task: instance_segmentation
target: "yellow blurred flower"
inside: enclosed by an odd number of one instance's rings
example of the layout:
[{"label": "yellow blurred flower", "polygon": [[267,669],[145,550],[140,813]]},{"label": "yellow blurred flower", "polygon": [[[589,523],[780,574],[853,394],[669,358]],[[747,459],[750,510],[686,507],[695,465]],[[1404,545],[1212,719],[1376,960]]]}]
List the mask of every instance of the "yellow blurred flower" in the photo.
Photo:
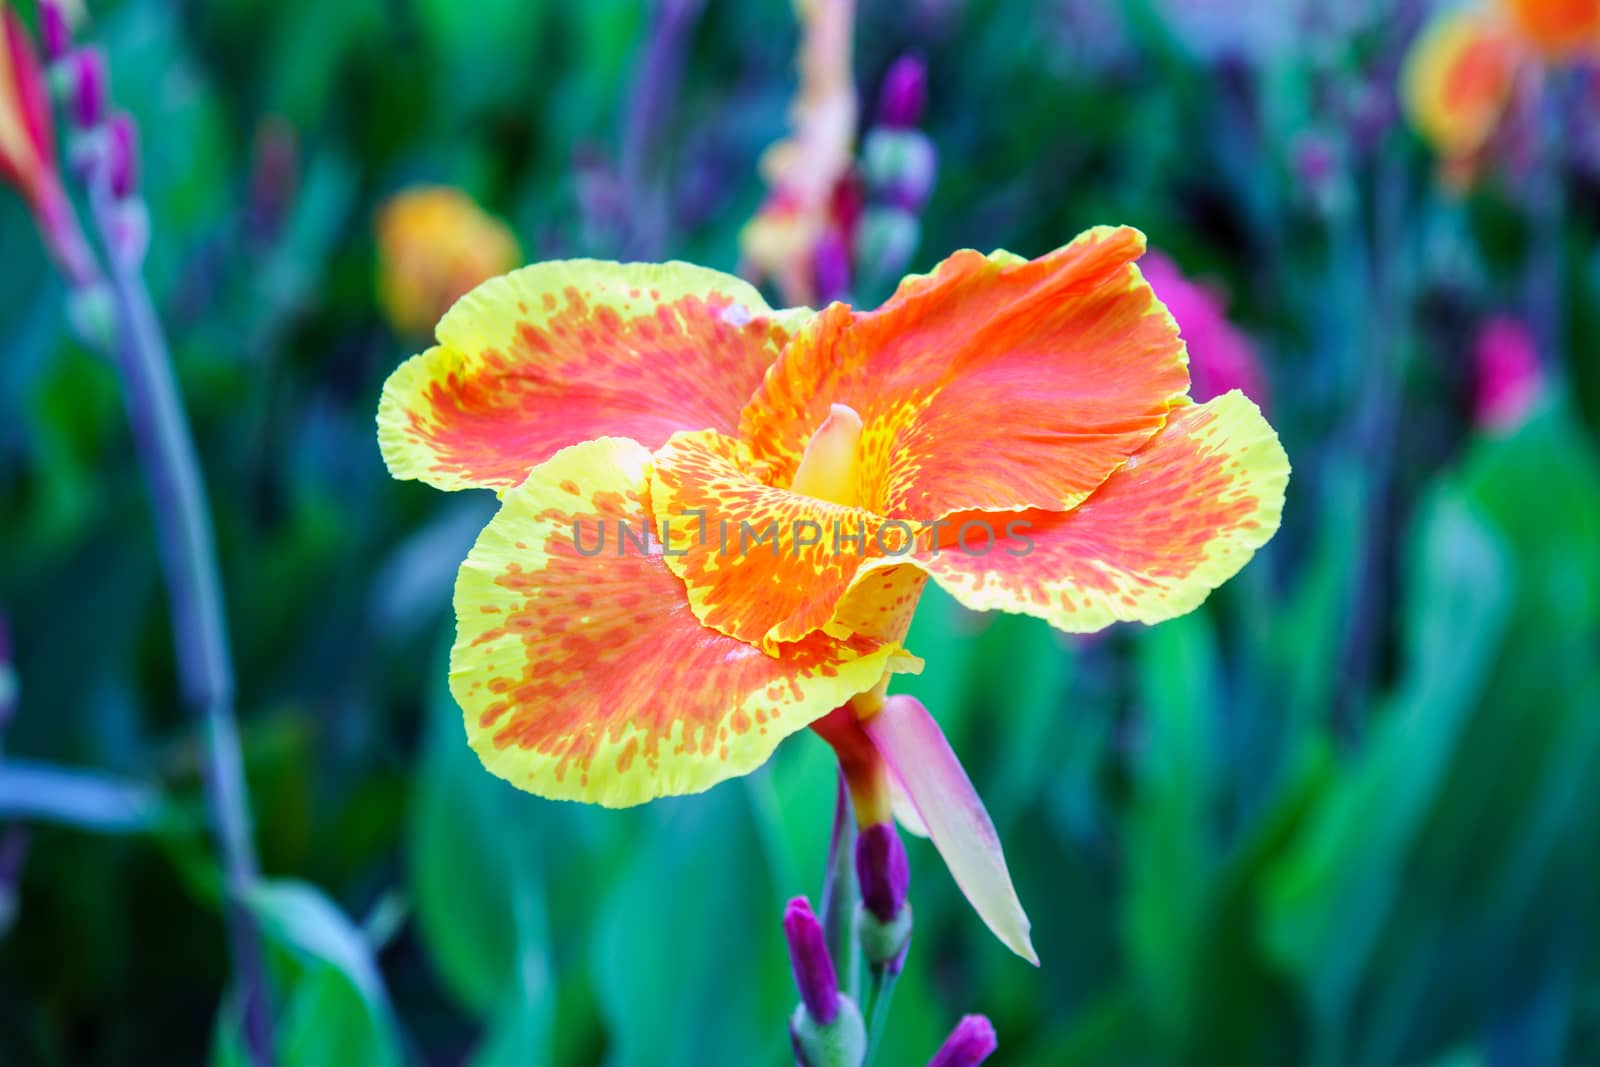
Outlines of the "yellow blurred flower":
[{"label": "yellow blurred flower", "polygon": [[1413,46],[1404,67],[1402,90],[1405,108],[1413,126],[1445,160],[1460,163],[1476,156],[1497,126],[1511,94],[1518,67],[1517,46],[1508,26],[1491,12],[1461,8],[1438,16],[1425,30]]},{"label": "yellow blurred flower", "polygon": [[515,237],[504,223],[482,210],[467,194],[448,186],[416,186],[392,196],[381,208],[376,221],[378,252],[378,297],[393,328],[404,335],[426,332],[458,298],[483,281],[521,264],[521,250]]}]

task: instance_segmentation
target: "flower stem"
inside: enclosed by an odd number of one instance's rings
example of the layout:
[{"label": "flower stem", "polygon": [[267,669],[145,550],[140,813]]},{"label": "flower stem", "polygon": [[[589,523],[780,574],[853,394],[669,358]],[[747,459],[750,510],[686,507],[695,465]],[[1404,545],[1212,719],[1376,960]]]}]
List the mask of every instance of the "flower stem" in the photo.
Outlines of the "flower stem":
[{"label": "flower stem", "polygon": [[857,830],[848,788],[842,770],[838,780],[836,807],[829,847],[829,857],[821,897],[821,918],[829,951],[844,991],[854,998],[859,988],[857,959],[858,947],[855,929],[855,917],[859,900],[859,890],[854,868]]},{"label": "flower stem", "polygon": [[898,976],[898,971],[886,966],[871,967],[863,1015],[865,1019],[868,1037],[868,1055],[863,1067],[870,1067],[881,1042],[882,1030],[888,1015],[888,1010]]},{"label": "flower stem", "polygon": [[109,276],[118,327],[113,352],[124,380],[126,405],[136,449],[147,480],[171,607],[182,698],[202,728],[204,737],[203,786],[222,867],[224,912],[231,953],[239,981],[245,1046],[257,1067],[273,1062],[268,989],[259,931],[246,901],[257,874],[243,767],[233,710],[234,682],[209,512],[194,447],[173,374],[167,344],[138,262],[119,255],[114,238],[114,206],[108,189],[91,189],[96,226],[109,255]]}]

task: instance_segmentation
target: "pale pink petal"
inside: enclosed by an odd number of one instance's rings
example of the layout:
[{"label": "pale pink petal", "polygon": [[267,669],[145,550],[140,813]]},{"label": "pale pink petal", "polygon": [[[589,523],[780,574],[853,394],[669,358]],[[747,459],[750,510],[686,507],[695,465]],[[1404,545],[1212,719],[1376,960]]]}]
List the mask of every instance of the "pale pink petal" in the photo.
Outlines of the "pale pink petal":
[{"label": "pale pink petal", "polygon": [[907,695],[890,696],[881,710],[862,721],[863,727],[925,825],[934,844],[961,889],[980,916],[1000,940],[1020,956],[1037,965],[1039,961],[1029,938],[1030,924],[1018,901],[994,826],[974,788],[935,720],[920,702]]}]

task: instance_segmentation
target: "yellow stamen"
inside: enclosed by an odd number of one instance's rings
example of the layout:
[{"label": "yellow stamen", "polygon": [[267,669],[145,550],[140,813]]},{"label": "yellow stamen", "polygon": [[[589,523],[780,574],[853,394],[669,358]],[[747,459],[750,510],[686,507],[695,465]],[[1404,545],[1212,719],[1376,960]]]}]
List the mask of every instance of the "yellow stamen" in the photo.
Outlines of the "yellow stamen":
[{"label": "yellow stamen", "polygon": [[839,505],[856,506],[858,502],[856,487],[857,449],[862,429],[862,421],[858,413],[846,404],[832,404],[829,415],[808,442],[790,488],[794,492]]}]

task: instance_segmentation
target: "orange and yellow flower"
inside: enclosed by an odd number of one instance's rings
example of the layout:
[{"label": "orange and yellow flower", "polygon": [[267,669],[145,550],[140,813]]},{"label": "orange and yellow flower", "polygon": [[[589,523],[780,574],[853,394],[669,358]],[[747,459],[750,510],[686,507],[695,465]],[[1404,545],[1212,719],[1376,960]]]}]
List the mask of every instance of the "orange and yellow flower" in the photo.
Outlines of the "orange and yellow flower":
[{"label": "orange and yellow flower", "polygon": [[380,209],[376,223],[379,265],[378,286],[380,303],[395,330],[406,335],[422,334],[444,314],[455,301],[481,282],[510,269],[522,260],[514,234],[499,220],[483,211],[468,195],[449,186],[417,186],[394,195]]},{"label": "orange and yellow flower", "polygon": [[1469,180],[1485,147],[1496,132],[1518,87],[1543,65],[1561,63],[1583,54],[1600,55],[1600,0],[1503,0],[1487,6],[1466,6],[1444,10],[1427,25],[1411,47],[1402,74],[1402,98],[1412,124],[1442,158],[1446,175],[1458,181]]},{"label": "orange and yellow flower", "polygon": [[1133,229],[1098,228],[1041,259],[960,251],[926,275],[909,277],[880,309],[771,310],[747,282],[688,264],[540,263],[484,283],[456,304],[437,326],[437,344],[399,367],[385,386],[378,417],[381,447],[392,474],[448,489],[493,488],[502,504],[461,568],[455,598],[458,629],[449,678],[472,746],[492,772],[537,795],[620,806],[703,789],[761,766],[784,737],[813,725],[839,749],[863,823],[884,820],[894,791],[908,795],[970,899],[1007,944],[1031,959],[1027,927],[986,814],[930,718],[906,698],[884,696],[891,675],[921,669],[904,642],[917,599],[929,578],[972,609],[1030,613],[1067,632],[1091,632],[1119,620],[1153,623],[1194,609],[1277,530],[1289,468],[1284,452],[1257,408],[1238,391],[1194,404],[1179,330],[1135,266],[1145,240]]}]

